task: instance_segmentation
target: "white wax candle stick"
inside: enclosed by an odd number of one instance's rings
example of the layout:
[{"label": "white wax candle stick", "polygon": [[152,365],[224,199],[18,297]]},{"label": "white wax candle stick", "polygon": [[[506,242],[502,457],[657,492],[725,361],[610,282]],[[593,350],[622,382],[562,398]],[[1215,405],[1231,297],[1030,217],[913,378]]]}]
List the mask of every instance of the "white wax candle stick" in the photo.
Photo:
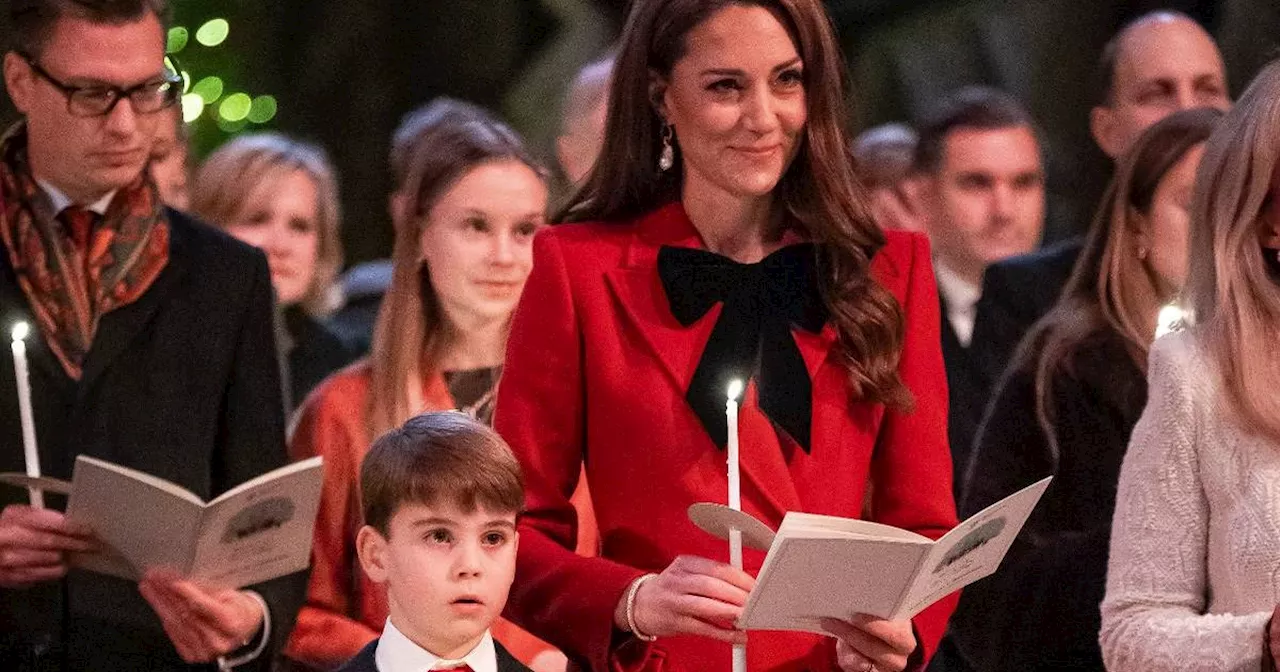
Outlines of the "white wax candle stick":
[{"label": "white wax candle stick", "polygon": [[[32,408],[28,365],[26,356],[25,339],[30,329],[26,322],[18,322],[12,329],[12,349],[22,431],[26,474],[37,479],[41,475],[34,420]],[[32,487],[29,491],[31,507],[44,508],[43,494],[40,489]]]},{"label": "white wax candle stick", "polygon": [[741,511],[740,490],[740,483],[738,409],[737,400],[742,391],[743,385],[741,381],[735,380],[729,385],[726,409],[728,436],[727,444],[728,472],[728,504],[731,509]]},{"label": "white wax candle stick", "polygon": [[[740,486],[740,468],[738,406],[738,398],[744,389],[741,381],[735,380],[729,385],[726,412],[728,435],[727,443],[728,481],[728,506],[735,511],[741,511]],[[731,528],[729,534],[730,564],[737,569],[743,569],[742,544],[742,534],[739,528]],[[734,644],[732,648],[732,672],[746,672],[747,668],[746,644]]]}]

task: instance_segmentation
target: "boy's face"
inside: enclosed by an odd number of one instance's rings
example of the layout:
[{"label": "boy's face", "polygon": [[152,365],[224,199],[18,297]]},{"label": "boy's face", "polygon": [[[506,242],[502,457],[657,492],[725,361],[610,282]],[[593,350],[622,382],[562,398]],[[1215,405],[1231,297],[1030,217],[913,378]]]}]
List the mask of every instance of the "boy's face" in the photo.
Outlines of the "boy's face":
[{"label": "boy's face", "polygon": [[453,504],[430,506],[412,503],[402,505],[390,519],[387,539],[370,526],[361,529],[357,542],[361,565],[373,581],[387,585],[391,615],[398,629],[424,649],[440,657],[457,658],[467,655],[503,610],[514,575],[518,541],[514,512],[495,513],[480,507],[467,514]]}]

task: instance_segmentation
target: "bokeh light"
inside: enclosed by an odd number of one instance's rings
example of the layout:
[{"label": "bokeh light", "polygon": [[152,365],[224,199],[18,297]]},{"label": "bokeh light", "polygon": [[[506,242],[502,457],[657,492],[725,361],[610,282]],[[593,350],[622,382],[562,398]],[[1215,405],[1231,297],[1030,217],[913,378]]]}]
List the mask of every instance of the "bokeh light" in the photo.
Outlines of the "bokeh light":
[{"label": "bokeh light", "polygon": [[186,123],[192,123],[202,114],[205,108],[205,100],[198,94],[191,93],[182,96],[181,100],[183,121]]},{"label": "bokeh light", "polygon": [[180,26],[176,26],[169,29],[167,37],[166,53],[173,54],[181,52],[187,45],[190,37],[187,28]]},{"label": "bokeh light", "polygon": [[219,107],[219,116],[224,120],[231,122],[238,122],[243,121],[248,117],[252,104],[252,100],[246,93],[235,93],[226,97],[221,103]]},{"label": "bokeh light", "polygon": [[224,92],[224,82],[219,76],[208,76],[203,78],[194,85],[191,91],[201,97],[205,104],[211,104],[221,98]]},{"label": "bokeh light", "polygon": [[196,40],[201,44],[207,47],[214,47],[220,45],[227,39],[229,32],[229,22],[221,18],[217,18],[206,22],[199,28],[196,34]]},{"label": "bokeh light", "polygon": [[270,121],[275,117],[278,108],[276,98],[270,95],[262,95],[253,99],[250,110],[247,117],[250,122],[257,124],[264,124]]},{"label": "bokeh light", "polygon": [[248,123],[245,119],[234,121],[223,118],[219,118],[217,122],[218,128],[226,134],[233,135],[244,129]]}]

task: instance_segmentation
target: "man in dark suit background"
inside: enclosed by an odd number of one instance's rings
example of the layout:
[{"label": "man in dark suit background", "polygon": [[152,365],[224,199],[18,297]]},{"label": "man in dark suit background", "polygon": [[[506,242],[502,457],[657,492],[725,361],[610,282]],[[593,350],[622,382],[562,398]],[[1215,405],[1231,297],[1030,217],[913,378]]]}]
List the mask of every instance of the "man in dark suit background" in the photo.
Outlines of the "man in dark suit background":
[{"label": "man in dark suit background", "polygon": [[[1099,101],[1090,114],[1090,130],[1100,149],[1114,160],[1151,125],[1176,111],[1198,107],[1228,108],[1230,104],[1223,60],[1211,36],[1191,18],[1178,12],[1158,11],[1138,17],[1119,32],[1105,47],[1099,61]],[[995,385],[1025,332],[1055,304],[1080,252],[1083,239],[1075,238],[1039,251],[993,264],[985,274],[975,323],[972,355],[988,389]]]},{"label": "man in dark suit background", "polygon": [[990,263],[1035,249],[1042,236],[1045,208],[1044,167],[1031,114],[1011,96],[993,89],[969,86],[944,99],[920,124],[914,166],[922,223],[931,240],[942,311],[942,345],[949,386],[949,431],[957,495],[961,490],[971,445],[988,398],[978,370],[970,355],[975,308],[980,295],[983,272]]},{"label": "man in dark suit background", "polygon": [[[0,314],[5,332],[19,320],[29,323],[30,380],[42,472],[66,480],[78,454],[95,456],[172,481],[207,499],[286,462],[281,391],[272,332],[271,285],[263,255],[164,206],[144,168],[157,130],[181,95],[181,78],[165,67],[165,0],[11,0],[11,14],[18,45],[4,56],[5,87],[24,119],[0,140]],[[178,670],[215,662],[224,669],[269,669],[275,648],[286,638],[306,587],[299,573],[243,590],[219,590],[153,571],[140,584],[68,568],[68,553],[94,547],[90,534],[64,518],[60,498],[49,497],[49,510],[25,506],[26,492],[4,489],[0,502],[0,658],[9,670]],[[0,471],[23,471],[23,444],[11,359],[0,360]]]}]

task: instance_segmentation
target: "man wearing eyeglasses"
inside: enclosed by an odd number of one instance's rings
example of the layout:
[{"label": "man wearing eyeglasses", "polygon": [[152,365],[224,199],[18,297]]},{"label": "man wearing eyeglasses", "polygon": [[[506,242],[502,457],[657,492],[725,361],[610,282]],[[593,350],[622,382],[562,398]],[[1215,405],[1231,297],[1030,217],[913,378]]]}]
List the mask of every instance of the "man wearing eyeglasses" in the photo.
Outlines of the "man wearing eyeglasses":
[{"label": "man wearing eyeglasses", "polygon": [[[181,95],[181,79],[165,60],[164,0],[10,0],[16,47],[4,56],[4,85],[23,119],[0,139],[0,332],[23,320],[34,330],[27,344],[39,458],[43,474],[69,480],[76,455],[95,456],[175,482],[207,500],[286,462],[280,385],[273,341],[270,281],[263,255],[162,205],[145,168],[156,132]],[[214,662],[223,669],[269,669],[275,645],[286,638],[305,589],[305,576],[294,575],[243,590],[217,589],[153,570],[136,583],[69,568],[68,555],[99,548],[91,533],[66,520],[53,496],[46,510],[29,507],[25,491],[3,487],[0,496],[0,656],[5,670],[180,670]],[[12,360],[0,356],[0,472],[23,471],[23,445]]]}]

